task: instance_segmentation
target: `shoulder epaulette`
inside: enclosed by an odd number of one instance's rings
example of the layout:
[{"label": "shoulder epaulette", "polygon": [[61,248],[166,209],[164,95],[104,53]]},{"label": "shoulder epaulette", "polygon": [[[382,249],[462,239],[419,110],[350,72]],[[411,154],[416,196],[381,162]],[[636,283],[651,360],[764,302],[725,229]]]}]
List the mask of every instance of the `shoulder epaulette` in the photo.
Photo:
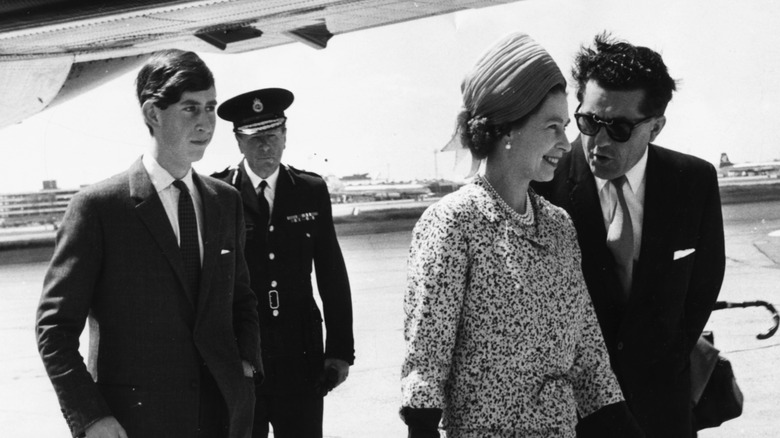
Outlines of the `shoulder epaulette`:
[{"label": "shoulder epaulette", "polygon": [[300,169],[298,169],[292,166],[288,165],[287,164],[287,168],[295,173],[299,174],[303,174],[319,178],[323,178],[318,174],[317,173]]},{"label": "shoulder epaulette", "polygon": [[211,176],[228,182],[235,187],[237,184],[237,179],[240,173],[238,166],[230,166],[219,172],[213,173]]},{"label": "shoulder epaulette", "polygon": [[230,172],[231,171],[231,167],[230,166],[224,169],[224,170],[212,173],[210,176],[215,178],[222,179],[226,177]]}]

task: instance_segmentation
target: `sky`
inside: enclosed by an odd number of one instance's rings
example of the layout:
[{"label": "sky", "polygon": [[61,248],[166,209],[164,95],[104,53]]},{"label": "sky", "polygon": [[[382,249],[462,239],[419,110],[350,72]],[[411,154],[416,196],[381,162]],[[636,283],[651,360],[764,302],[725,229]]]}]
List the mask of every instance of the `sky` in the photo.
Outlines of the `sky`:
[{"label": "sky", "polygon": [[[214,73],[219,102],[255,88],[284,87],[295,93],[295,103],[285,112],[288,117],[287,148],[282,162],[325,175],[343,176],[366,172],[375,178],[398,181],[438,178],[461,180],[468,170],[468,159],[456,163],[455,154],[438,152],[451,137],[461,104],[460,82],[481,53],[503,36],[514,31],[525,31],[549,51],[569,80],[569,113],[577,107],[569,72],[578,47],[591,44],[595,34],[607,30],[616,37],[660,51],[674,79],[679,79],[678,90],[667,110],[667,124],[655,143],[717,163],[723,151],[734,162],[780,159],[780,145],[773,129],[780,124],[780,34],[775,29],[780,20],[780,2],[767,0],[525,0],[510,4],[456,13],[334,36],[323,51],[299,43],[242,54],[200,53]],[[43,180],[56,179],[60,188],[73,188],[96,182],[126,169],[146,149],[149,138],[132,90],[137,69],[100,87],[0,131],[0,193],[40,190]],[[219,120],[216,134],[203,159],[193,167],[206,175],[238,163],[241,158],[229,123]],[[573,122],[567,130],[570,139],[577,135]]]}]

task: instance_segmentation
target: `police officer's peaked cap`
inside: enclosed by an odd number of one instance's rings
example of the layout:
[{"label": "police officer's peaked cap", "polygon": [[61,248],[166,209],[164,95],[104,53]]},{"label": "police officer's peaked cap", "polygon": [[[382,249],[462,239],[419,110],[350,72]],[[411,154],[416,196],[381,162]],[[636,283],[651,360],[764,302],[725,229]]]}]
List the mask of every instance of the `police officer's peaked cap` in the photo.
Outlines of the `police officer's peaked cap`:
[{"label": "police officer's peaked cap", "polygon": [[286,120],[284,112],[292,103],[294,99],[294,94],[285,89],[277,88],[266,88],[242,94],[227,100],[218,107],[217,113],[220,118],[233,123],[235,133],[252,134],[274,128],[283,125]]}]

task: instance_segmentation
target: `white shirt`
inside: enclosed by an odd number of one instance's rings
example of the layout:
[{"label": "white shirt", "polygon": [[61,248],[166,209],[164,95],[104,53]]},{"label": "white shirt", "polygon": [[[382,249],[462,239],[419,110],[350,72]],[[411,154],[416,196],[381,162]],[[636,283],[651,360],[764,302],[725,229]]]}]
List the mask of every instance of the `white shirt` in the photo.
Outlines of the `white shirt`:
[{"label": "white shirt", "polygon": [[[146,171],[162,202],[164,208],[177,240],[180,246],[180,234],[178,216],[178,212],[179,190],[172,184],[176,179],[166,170],[149,154],[144,154],[142,158],[142,162]],[[194,183],[192,176],[192,169],[191,168],[182,179],[188,188],[192,199],[196,215],[196,219],[198,224],[198,236],[201,264],[203,260],[203,225],[204,223],[202,201],[200,194]]]},{"label": "white shirt", "polygon": [[264,191],[264,196],[268,202],[269,208],[269,214],[272,214],[275,196],[275,191],[279,174],[279,170],[281,166],[277,167],[275,171],[267,178],[263,179],[252,171],[249,165],[248,166],[245,159],[242,163],[247,174],[251,181],[256,193],[259,194],[260,189],[259,186],[264,179],[267,182],[267,187]]},{"label": "white shirt", "polygon": [[[648,151],[647,147],[641,159],[626,174],[627,182],[623,187],[623,192],[631,218],[634,237],[634,260],[638,260],[641,248],[643,216],[643,210],[645,194],[646,171]],[[594,176],[599,196],[605,227],[608,230],[618,204],[618,199],[615,185],[609,181]]]}]

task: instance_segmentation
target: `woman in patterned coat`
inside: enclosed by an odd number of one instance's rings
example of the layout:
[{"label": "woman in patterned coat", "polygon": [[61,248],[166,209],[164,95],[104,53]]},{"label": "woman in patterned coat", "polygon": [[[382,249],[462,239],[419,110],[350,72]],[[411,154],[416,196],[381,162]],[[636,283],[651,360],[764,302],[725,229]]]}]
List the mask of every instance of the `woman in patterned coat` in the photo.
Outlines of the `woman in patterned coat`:
[{"label": "woman in patterned coat", "polygon": [[410,437],[439,437],[438,426],[441,418],[448,437],[574,437],[578,416],[604,429],[603,436],[641,436],[628,412],[620,388],[610,368],[609,359],[581,272],[579,249],[574,228],[568,215],[528,189],[530,181],[550,181],[559,158],[571,148],[564,131],[569,120],[564,77],[548,53],[524,33],[511,34],[484,54],[462,84],[464,105],[453,142],[471,151],[473,174],[485,158],[485,172],[469,184],[430,207],[415,226],[408,264],[408,286],[404,304],[406,353],[402,369],[402,417],[409,427]]}]

